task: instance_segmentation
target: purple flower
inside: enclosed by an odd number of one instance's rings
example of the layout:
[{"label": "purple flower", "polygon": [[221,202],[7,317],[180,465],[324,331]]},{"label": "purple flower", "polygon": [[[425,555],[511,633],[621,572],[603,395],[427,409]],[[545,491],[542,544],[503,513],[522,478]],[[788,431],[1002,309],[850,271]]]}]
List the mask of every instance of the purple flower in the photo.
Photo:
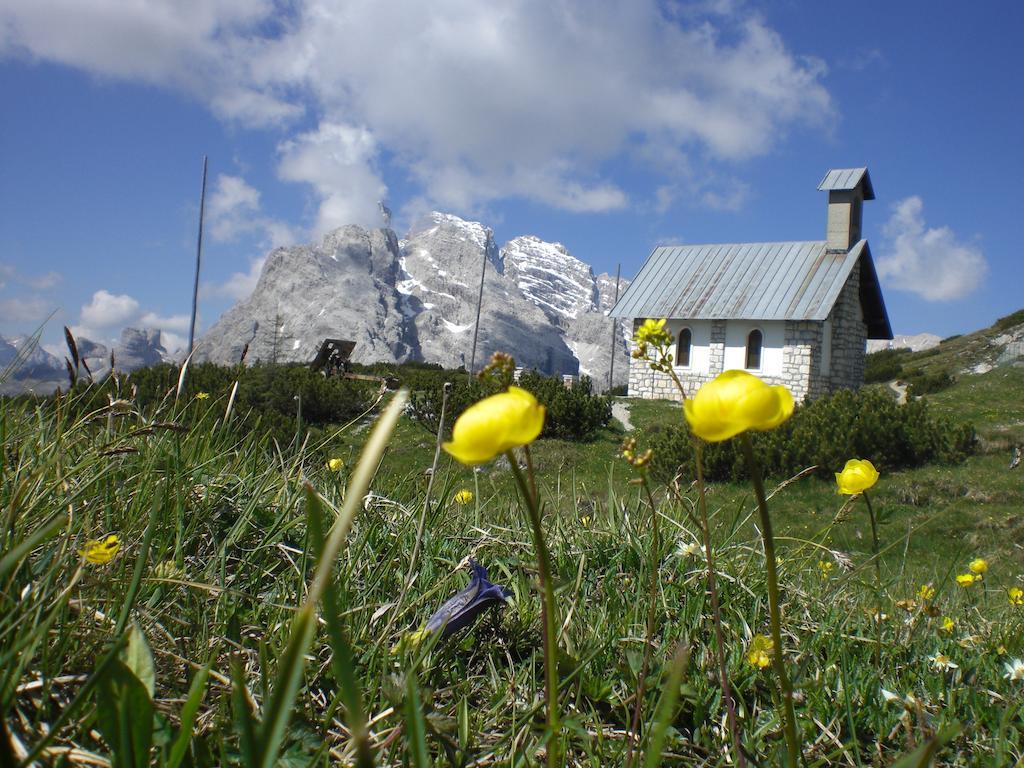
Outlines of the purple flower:
[{"label": "purple flower", "polygon": [[477,616],[493,605],[504,602],[512,594],[503,587],[488,581],[486,569],[474,560],[470,560],[472,575],[470,583],[462,590],[445,602],[427,621],[422,631],[424,633],[440,631],[442,639],[473,623]]}]

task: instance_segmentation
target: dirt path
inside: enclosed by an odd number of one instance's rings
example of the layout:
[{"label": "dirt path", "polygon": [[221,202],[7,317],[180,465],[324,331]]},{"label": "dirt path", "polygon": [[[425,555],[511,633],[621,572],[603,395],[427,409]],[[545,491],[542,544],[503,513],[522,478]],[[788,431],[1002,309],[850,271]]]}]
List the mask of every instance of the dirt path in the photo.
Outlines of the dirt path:
[{"label": "dirt path", "polygon": [[619,421],[627,432],[632,431],[633,427],[630,420],[629,404],[621,401],[617,400],[612,403],[612,416]]},{"label": "dirt path", "polygon": [[889,383],[889,388],[897,394],[897,403],[900,405],[904,405],[907,401],[907,385],[893,381]]}]

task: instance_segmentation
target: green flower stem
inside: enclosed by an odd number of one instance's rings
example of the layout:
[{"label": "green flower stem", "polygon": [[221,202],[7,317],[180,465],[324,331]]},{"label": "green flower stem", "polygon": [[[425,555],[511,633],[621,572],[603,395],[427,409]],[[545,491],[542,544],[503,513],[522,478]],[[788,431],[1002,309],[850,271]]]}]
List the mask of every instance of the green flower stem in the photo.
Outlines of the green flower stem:
[{"label": "green flower stem", "polygon": [[542,593],[542,614],[545,667],[545,685],[547,712],[547,727],[549,739],[547,747],[547,763],[550,768],[560,768],[560,751],[557,747],[559,740],[558,674],[557,667],[557,624],[555,614],[555,599],[549,555],[543,536],[539,502],[533,480],[532,463],[528,449],[524,447],[531,477],[529,483],[520,468],[512,450],[506,452],[514,478],[525,500],[537,561]]},{"label": "green flower stem", "polygon": [[732,738],[734,752],[737,768],[746,768],[746,760],[742,749],[734,702],[727,674],[724,635],[721,620],[721,614],[711,542],[710,527],[707,511],[705,482],[702,457],[703,445],[699,440],[694,439],[698,494],[698,501],[703,542],[705,549],[706,565],[708,581],[707,586],[711,601],[717,647],[717,659],[720,676],[720,686],[726,707],[727,719]]},{"label": "green flower stem", "polygon": [[657,507],[650,488],[645,467],[640,470],[640,478],[651,509],[652,521],[652,545],[650,551],[650,575],[646,629],[644,652],[637,689],[631,731],[632,737],[627,740],[626,768],[630,768],[633,761],[633,747],[639,731],[651,654],[656,623],[657,590],[659,573],[658,568],[661,547]]},{"label": "green flower stem", "polygon": [[878,535],[876,518],[870,500],[866,491],[862,491],[862,495],[868,510],[871,525],[873,554],[874,564],[876,575],[876,583],[880,589],[881,583],[880,560],[880,548]]},{"label": "green flower stem", "polygon": [[741,437],[741,445],[757,498],[765,556],[771,631],[773,643],[772,664],[781,689],[783,702],[783,725],[787,748],[787,765],[793,768],[797,767],[800,750],[797,737],[792,685],[788,677],[783,656],[777,565],[771,521],[760,467],[755,458],[749,434],[744,432]]},{"label": "green flower stem", "polygon": [[866,491],[861,492],[868,510],[872,534],[872,550],[876,580],[875,585],[875,614],[872,618],[874,623],[876,643],[875,652],[876,667],[880,666],[881,648],[881,597],[882,581],[880,567],[880,550],[876,519],[871,503]]}]

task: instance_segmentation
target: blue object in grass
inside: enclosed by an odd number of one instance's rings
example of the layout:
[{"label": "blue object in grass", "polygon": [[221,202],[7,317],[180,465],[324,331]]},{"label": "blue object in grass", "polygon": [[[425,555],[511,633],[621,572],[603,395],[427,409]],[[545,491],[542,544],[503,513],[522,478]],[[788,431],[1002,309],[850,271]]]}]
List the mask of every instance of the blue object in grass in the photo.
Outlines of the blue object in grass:
[{"label": "blue object in grass", "polygon": [[495,584],[488,580],[486,569],[474,560],[470,560],[472,575],[470,583],[462,590],[445,602],[427,621],[423,628],[422,633],[430,633],[440,631],[442,639],[447,637],[472,623],[485,610],[495,604],[502,603],[512,594],[503,587]]}]

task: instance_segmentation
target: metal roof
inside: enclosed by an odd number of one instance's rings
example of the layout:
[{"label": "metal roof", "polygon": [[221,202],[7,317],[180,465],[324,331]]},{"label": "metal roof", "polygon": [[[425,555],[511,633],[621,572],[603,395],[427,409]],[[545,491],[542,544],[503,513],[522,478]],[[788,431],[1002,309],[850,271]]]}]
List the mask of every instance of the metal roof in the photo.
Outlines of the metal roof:
[{"label": "metal roof", "polygon": [[832,169],[828,171],[818,186],[818,190],[827,191],[835,190],[840,191],[854,190],[863,180],[865,200],[874,200],[875,196],[868,171],[866,167],[847,169]]},{"label": "metal roof", "polygon": [[853,268],[861,264],[861,301],[870,338],[891,338],[891,331],[867,242],[863,239],[847,252],[829,251],[824,241],[668,246],[655,248],[639,272],[610,313],[613,317],[648,318],[783,320],[826,320]]}]

